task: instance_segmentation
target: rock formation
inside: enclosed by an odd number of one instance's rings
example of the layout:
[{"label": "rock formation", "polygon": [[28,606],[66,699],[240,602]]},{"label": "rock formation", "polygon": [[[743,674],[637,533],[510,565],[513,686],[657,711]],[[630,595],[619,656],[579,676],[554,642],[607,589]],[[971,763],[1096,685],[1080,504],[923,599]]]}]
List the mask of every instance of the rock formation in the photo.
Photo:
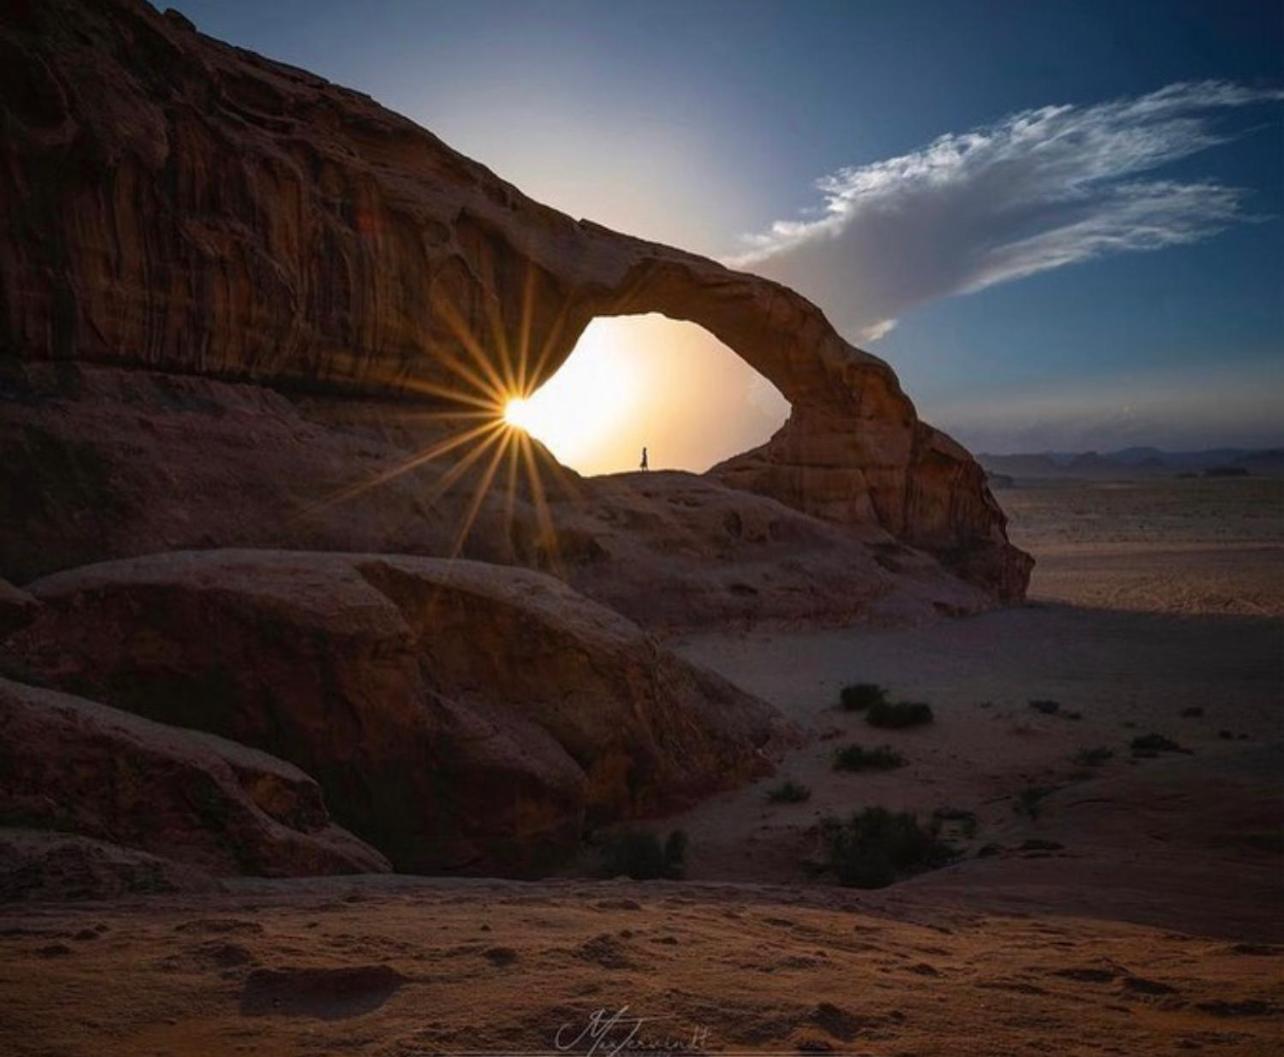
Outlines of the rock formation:
[{"label": "rock formation", "polygon": [[[181,16],[162,17],[140,0],[48,0],[7,6],[0,35],[4,132],[0,208],[9,221],[0,231],[0,347],[11,360],[89,363],[252,382],[292,393],[385,397],[496,414],[504,392],[529,391],[553,373],[594,316],[654,311],[702,324],[775,384],[793,405],[791,419],[766,446],[717,467],[713,476],[736,488],[764,494],[805,513],[929,552],[996,599],[1020,597],[1030,561],[1006,542],[1003,519],[979,468],[963,449],[919,420],[887,364],[845,343],[815,306],[786,288],[682,251],[627,237],[543,207],[412,123],[355,92],[199,35]],[[59,453],[49,470],[29,466],[26,487],[66,470]],[[81,552],[92,548],[92,527],[82,525]]]},{"label": "rock formation", "polygon": [[221,891],[221,883],[199,868],[112,843],[58,831],[0,828],[0,903],[58,900],[103,900],[134,894],[198,893],[207,894]]},{"label": "rock formation", "polygon": [[213,875],[247,874],[266,876],[383,872],[389,869],[386,859],[331,822],[317,784],[295,767],[263,753],[208,734],[163,725],[80,698],[0,679],[0,819],[5,824],[60,831],[136,849],[193,866]]},{"label": "rock formation", "polygon": [[212,551],[165,554],[72,570],[31,584],[39,614],[7,647],[32,676],[156,720],[216,733],[289,760],[318,780],[337,819],[387,854],[399,869],[523,872],[546,865],[574,850],[585,827],[673,808],[771,768],[763,751],[782,730],[769,707],[669,653],[629,621],[542,574],[467,561],[264,551]]},{"label": "rock formation", "polygon": [[[439,497],[442,468],[429,462],[341,503],[324,500],[385,467],[403,464],[440,437],[433,424],[401,420],[397,430],[387,428],[392,411],[361,402],[295,401],[261,386],[116,368],[42,363],[14,368],[0,418],[0,550],[9,576],[19,582],[103,558],[215,545],[450,554],[476,483],[468,478]],[[543,548],[539,519],[524,479],[510,507],[503,487],[483,496],[461,553],[474,559],[542,568],[649,628],[679,628],[752,621],[919,620],[938,612],[971,612],[993,604],[989,594],[948,574],[931,557],[900,544],[877,528],[840,526],[808,516],[771,498],[728,488],[711,477],[662,472],[581,480],[537,451],[550,486],[547,499],[557,530],[553,553]],[[18,602],[0,601],[0,623],[25,620],[33,601]],[[377,424],[335,421],[339,412],[377,415]]]},{"label": "rock formation", "polygon": [[[150,719],[228,737],[303,769],[288,780],[252,752],[117,718],[88,703],[14,712],[53,768],[64,753],[78,761],[71,804],[80,835],[53,846],[15,838],[5,845],[21,889],[30,863],[63,863],[90,888],[171,883],[145,855],[160,837],[132,828],[135,788],[110,784],[111,760],[147,760],[149,796],[177,819],[188,780],[212,791],[220,822],[179,842],[207,870],[325,870],[372,853],[332,835],[313,778],[337,819],[403,869],[530,872],[572,852],[588,827],[663,812],[769,768],[764,752],[783,732],[771,708],[666,651],[626,617],[655,630],[773,621],[900,621],[980,610],[1023,594],[1030,560],[1010,545],[981,469],[961,447],[920,421],[887,364],[847,344],[812,304],[783,286],[547,209],[369,97],[200,35],[185,19],[136,0],[18,0],[0,8],[0,659],[5,669]],[[583,479],[501,424],[503,402],[548,380],[594,316],[654,312],[702,324],[775,384],[793,405],[790,419],[770,441],[699,476],[671,472]],[[51,790],[59,779],[32,762],[23,780]],[[282,804],[308,805],[302,820],[280,816]]]}]

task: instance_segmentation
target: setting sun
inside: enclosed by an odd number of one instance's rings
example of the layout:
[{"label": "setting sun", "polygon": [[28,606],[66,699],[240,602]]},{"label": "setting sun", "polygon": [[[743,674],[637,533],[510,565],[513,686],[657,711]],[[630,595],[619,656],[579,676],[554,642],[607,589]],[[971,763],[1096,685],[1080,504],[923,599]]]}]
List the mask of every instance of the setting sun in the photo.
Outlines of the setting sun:
[{"label": "setting sun", "polygon": [[528,431],[529,403],[527,399],[520,397],[515,397],[508,400],[504,410],[504,420],[509,426]]},{"label": "setting sun", "polygon": [[511,397],[504,406],[504,420],[510,427],[519,428],[544,444],[560,462],[585,472],[604,472],[629,468],[633,457],[621,454],[642,442],[634,425],[637,402],[644,389],[635,350],[626,336],[629,330],[613,319],[591,323],[568,359],[544,385],[524,397]]}]

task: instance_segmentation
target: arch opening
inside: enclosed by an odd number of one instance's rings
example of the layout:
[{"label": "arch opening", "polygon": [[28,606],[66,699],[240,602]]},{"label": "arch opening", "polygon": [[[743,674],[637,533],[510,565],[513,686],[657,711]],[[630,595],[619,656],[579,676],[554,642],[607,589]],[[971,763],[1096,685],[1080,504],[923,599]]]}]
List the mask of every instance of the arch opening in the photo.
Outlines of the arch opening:
[{"label": "arch opening", "polygon": [[778,389],[737,354],[698,324],[651,313],[643,315],[598,317],[592,320],[561,367],[537,390],[506,403],[504,420],[542,442],[559,462],[587,476],[637,470],[645,446],[651,469],[675,469],[701,473],[723,460],[766,442],[788,418],[790,405]]}]

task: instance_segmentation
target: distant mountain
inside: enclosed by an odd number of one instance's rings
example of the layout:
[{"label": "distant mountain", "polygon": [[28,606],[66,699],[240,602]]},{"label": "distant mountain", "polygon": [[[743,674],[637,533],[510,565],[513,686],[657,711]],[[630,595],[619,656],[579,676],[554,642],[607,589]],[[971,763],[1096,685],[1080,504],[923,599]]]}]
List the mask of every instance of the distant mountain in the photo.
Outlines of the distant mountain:
[{"label": "distant mountain", "polygon": [[1217,476],[1241,476],[1245,473],[1253,476],[1284,477],[1284,448],[1260,449],[1221,448],[1198,451],[1171,452],[1148,446],[1136,446],[1112,452],[1054,452],[1011,454],[979,453],[977,459],[992,477],[1022,479],[1049,478],[1121,479],[1189,474]]}]

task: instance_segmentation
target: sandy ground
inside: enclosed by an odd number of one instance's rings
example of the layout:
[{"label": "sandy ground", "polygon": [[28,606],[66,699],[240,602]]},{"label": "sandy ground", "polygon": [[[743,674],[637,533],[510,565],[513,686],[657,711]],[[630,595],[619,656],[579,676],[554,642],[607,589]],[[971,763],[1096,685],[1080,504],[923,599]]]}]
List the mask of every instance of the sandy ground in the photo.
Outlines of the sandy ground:
[{"label": "sandy ground", "polygon": [[[610,1053],[630,1036],[652,1051],[902,1054],[1271,1054],[1284,1052],[1284,934],[1280,698],[1284,680],[1284,482],[1245,481],[1033,486],[1002,491],[1016,540],[1039,558],[1028,606],[908,631],[852,629],[683,638],[681,650],[777,704],[807,735],[780,763],[778,777],[714,799],[660,827],[682,826],[692,838],[688,881],[643,884],[571,878],[532,883],[367,879],[239,884],[224,897],[0,910],[0,1052],[20,1054],[394,1054],[534,1052]],[[874,893],[839,889],[805,872],[818,817],[876,804],[928,813],[941,806],[976,812],[976,834],[950,833],[966,854],[957,864]],[[935,708],[931,727],[885,733],[834,707],[840,685],[874,681]],[[851,741],[899,748],[909,765],[886,773],[838,774],[829,766],[835,746]],[[1128,741],[1153,730],[1190,751],[1134,761]],[[764,791],[783,776],[811,787],[807,804],[768,805]],[[1048,789],[1035,819],[1014,810],[1022,789]],[[595,1010],[628,1011],[601,1037],[585,1031]],[[1102,747],[1115,755],[1095,768],[1074,761],[1077,750]],[[1047,716],[1028,707],[1031,698],[1058,700],[1061,713]]]},{"label": "sandy ground", "polygon": [[[1284,666],[1284,481],[1228,480],[1039,486],[1006,490],[999,495],[1012,520],[1013,538],[1038,558],[1027,605],[911,630],[846,629],[689,637],[677,643],[684,653],[770,700],[807,732],[807,744],[781,761],[779,777],[715,798],[674,821],[692,835],[693,877],[802,883],[807,877],[799,865],[815,841],[810,831],[818,818],[876,804],[928,814],[941,807],[975,811],[981,824],[970,846],[1037,835],[1041,827],[1017,817],[1014,799],[1027,788],[1058,788],[1104,781],[1154,764],[1132,759],[1128,744],[1138,735],[1158,732],[1220,767],[1253,747],[1279,742]],[[930,702],[937,719],[930,727],[899,732],[877,730],[837,706],[840,687],[857,681],[884,684],[895,698]],[[834,748],[854,742],[867,747],[889,744],[907,759],[907,767],[887,772],[852,774],[832,770]],[[813,792],[805,804],[769,806],[764,793],[781,778],[802,782]],[[1085,768],[1073,759],[1082,749],[1109,748],[1115,756],[1102,767]],[[1058,701],[1060,713],[1047,716],[1029,707],[1033,699]]]}]

